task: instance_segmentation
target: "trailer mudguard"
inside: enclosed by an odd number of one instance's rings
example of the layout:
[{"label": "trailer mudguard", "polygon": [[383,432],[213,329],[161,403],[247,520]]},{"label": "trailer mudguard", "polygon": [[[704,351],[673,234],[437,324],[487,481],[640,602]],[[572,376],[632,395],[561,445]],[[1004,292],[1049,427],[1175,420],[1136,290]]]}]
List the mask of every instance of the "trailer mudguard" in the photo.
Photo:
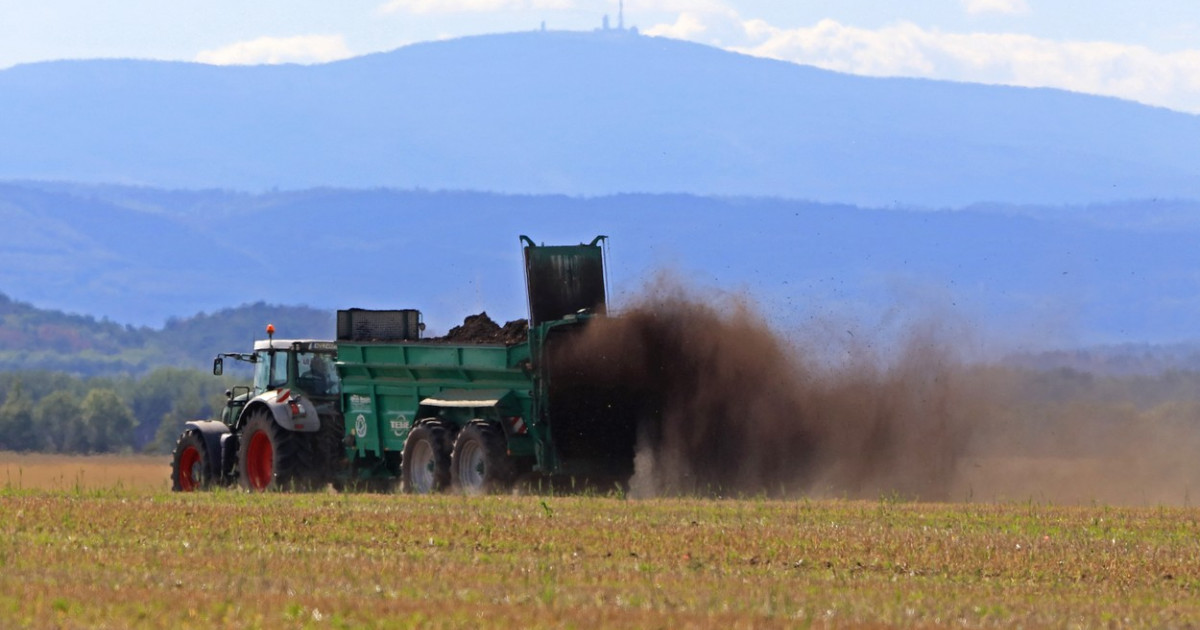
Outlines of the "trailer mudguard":
[{"label": "trailer mudguard", "polygon": [[196,420],[185,423],[184,432],[194,430],[200,434],[204,442],[206,454],[206,464],[210,479],[222,479],[225,468],[223,441],[222,437],[231,434],[229,427],[224,422],[208,420]]},{"label": "trailer mudguard", "polygon": [[419,418],[448,415],[462,415],[464,419],[485,419],[498,421],[502,417],[522,415],[513,390],[507,389],[483,389],[479,390],[457,389],[447,389],[421,400],[418,414]]},{"label": "trailer mudguard", "polygon": [[488,408],[497,406],[503,398],[513,392],[507,389],[478,390],[460,389],[446,389],[434,395],[427,397],[420,402],[422,406],[445,408]]},{"label": "trailer mudguard", "polygon": [[249,415],[259,408],[266,407],[270,412],[279,426],[290,431],[313,433],[320,430],[320,419],[315,406],[308,400],[301,396],[294,396],[290,390],[283,389],[266,392],[250,400],[245,406],[239,420],[239,427],[244,424]]}]

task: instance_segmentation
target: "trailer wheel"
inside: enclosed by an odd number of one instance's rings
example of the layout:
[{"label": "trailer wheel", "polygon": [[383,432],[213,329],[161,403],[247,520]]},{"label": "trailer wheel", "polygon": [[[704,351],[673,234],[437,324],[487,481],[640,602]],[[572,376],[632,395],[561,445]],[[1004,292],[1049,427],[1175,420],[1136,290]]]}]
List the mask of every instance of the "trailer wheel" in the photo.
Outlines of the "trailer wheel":
[{"label": "trailer wheel", "polygon": [[502,431],[495,426],[482,422],[474,422],[465,427],[458,435],[451,457],[451,473],[454,486],[466,494],[487,494],[507,491],[511,486],[516,475],[512,460],[507,455],[506,442]]},{"label": "trailer wheel", "polygon": [[238,459],[241,486],[251,491],[294,489],[303,484],[303,462],[307,459],[304,455],[304,436],[285,430],[276,423],[267,410],[261,409],[253,412],[240,433]]},{"label": "trailer wheel", "polygon": [[415,427],[409,434],[404,447],[401,468],[404,491],[408,493],[421,494],[444,491],[449,485],[450,477],[450,459],[446,428],[438,424],[431,423]]},{"label": "trailer wheel", "polygon": [[173,452],[172,473],[173,491],[190,492],[208,489],[212,484],[206,446],[200,433],[194,430],[190,430],[183,433],[180,437]]}]

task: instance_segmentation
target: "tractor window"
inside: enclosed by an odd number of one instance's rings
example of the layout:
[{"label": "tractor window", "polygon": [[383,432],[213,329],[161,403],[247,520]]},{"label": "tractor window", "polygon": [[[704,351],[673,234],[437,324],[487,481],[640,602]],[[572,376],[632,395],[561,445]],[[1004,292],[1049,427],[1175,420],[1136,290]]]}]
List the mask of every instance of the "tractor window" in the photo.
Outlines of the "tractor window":
[{"label": "tractor window", "polygon": [[285,352],[274,352],[272,355],[272,361],[271,378],[268,387],[272,389],[284,386],[287,382],[288,378],[288,359],[289,353]]},{"label": "tractor window", "polygon": [[334,357],[328,353],[316,353],[302,352],[297,355],[298,384],[307,394],[319,396],[335,395],[340,393],[340,381],[334,365]]},{"label": "tractor window", "polygon": [[256,395],[275,388],[281,387],[287,383],[288,367],[288,353],[280,351],[261,350],[257,353],[258,357],[255,366],[254,389]]},{"label": "tractor window", "polygon": [[257,360],[254,365],[255,369],[254,374],[254,391],[255,395],[265,392],[268,388],[269,378],[271,370],[271,362],[270,353],[264,350],[257,353]]}]

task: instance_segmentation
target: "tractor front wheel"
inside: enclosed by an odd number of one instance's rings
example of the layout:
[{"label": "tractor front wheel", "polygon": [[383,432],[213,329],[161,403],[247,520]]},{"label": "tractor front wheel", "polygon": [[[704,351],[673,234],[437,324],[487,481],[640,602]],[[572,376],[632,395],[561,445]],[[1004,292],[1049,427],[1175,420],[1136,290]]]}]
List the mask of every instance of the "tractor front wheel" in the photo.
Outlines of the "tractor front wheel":
[{"label": "tractor front wheel", "polygon": [[173,452],[172,473],[173,491],[186,492],[205,490],[211,487],[212,482],[207,454],[207,449],[201,434],[195,430],[184,431],[180,437]]},{"label": "tractor front wheel", "polygon": [[303,462],[303,436],[284,429],[277,424],[266,409],[260,409],[252,413],[240,433],[238,454],[239,476],[243,488],[253,491],[296,489],[304,479]]}]

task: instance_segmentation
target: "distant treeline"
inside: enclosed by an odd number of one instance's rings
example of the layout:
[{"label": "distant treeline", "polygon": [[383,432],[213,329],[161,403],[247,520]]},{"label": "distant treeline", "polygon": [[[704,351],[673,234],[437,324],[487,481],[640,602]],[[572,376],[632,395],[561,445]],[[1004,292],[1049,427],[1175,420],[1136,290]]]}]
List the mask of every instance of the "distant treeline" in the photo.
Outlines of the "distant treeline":
[{"label": "distant treeline", "polygon": [[36,371],[0,373],[0,450],[79,454],[137,452],[167,453],[172,449],[185,421],[195,419],[207,419],[218,415],[224,400],[224,392],[237,377],[216,378],[206,371],[172,368],[159,368],[142,377],[80,377],[58,372]]},{"label": "distant treeline", "polygon": [[[1200,447],[1200,370],[1167,370],[1152,374],[1105,374],[1064,367],[1041,369],[1009,365],[965,365],[951,371],[950,392],[973,399],[976,413],[969,420],[971,450],[1010,455],[1124,453],[1135,459],[1173,458],[1185,462],[1200,484],[1200,465],[1195,464],[1195,449]],[[228,387],[249,382],[249,374],[214,377],[206,370],[158,368],[143,376],[85,377],[46,371],[0,372],[0,450],[58,453],[170,453],[186,421],[219,417]]]},{"label": "distant treeline", "polygon": [[333,333],[333,313],[302,307],[275,306],[261,302],[190,317],[169,319],[162,329],[124,325],[87,316],[40,309],[0,294],[0,371],[37,371],[62,372],[85,376],[124,374],[140,375],[164,366],[202,368],[218,353],[225,351],[249,351],[255,337],[262,336],[265,324],[272,323],[293,338],[330,338]]}]

